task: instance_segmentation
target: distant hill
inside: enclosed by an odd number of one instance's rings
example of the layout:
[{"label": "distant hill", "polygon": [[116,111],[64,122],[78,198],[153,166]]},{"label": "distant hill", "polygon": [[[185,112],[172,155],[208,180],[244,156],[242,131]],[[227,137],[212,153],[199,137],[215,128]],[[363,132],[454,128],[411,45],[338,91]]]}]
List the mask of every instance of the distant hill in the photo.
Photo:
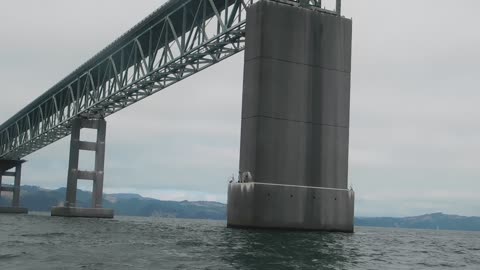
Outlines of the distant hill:
[{"label": "distant hill", "polygon": [[[213,202],[165,201],[142,197],[141,195],[135,194],[105,194],[103,202],[104,207],[114,209],[116,215],[137,216],[150,216],[180,218],[203,219],[223,220],[226,219],[226,205],[221,203]],[[34,186],[22,186],[21,199],[22,206],[27,208],[31,211],[50,211],[52,206],[57,206],[62,204],[65,200],[66,188],[61,188],[54,190],[49,190]],[[77,205],[80,207],[91,207],[91,192],[77,190]],[[2,193],[0,200],[0,205],[9,205],[11,198],[9,193]]]},{"label": "distant hill", "polygon": [[435,213],[418,216],[398,218],[385,217],[365,218],[360,218],[362,217],[355,218],[355,222],[356,226],[390,227],[397,228],[427,229],[453,230],[474,231],[480,231],[480,217],[468,217],[456,215],[449,215],[441,213]]},{"label": "distant hill", "polygon": [[[113,208],[116,215],[135,216],[149,216],[179,218],[203,219],[226,220],[226,205],[218,202],[209,202],[199,201],[195,202],[185,201],[165,201],[142,197],[142,195],[121,193],[123,194],[105,194],[103,203],[105,208]],[[435,213],[420,216],[400,218],[382,217],[355,217],[355,226],[383,227],[398,228],[454,230],[475,231],[480,231],[480,217],[467,217],[455,215],[448,215],[441,213]],[[66,188],[62,188],[54,190],[49,190],[34,186],[22,186],[21,200],[22,206],[26,207],[31,211],[50,211],[51,207],[62,204],[65,199]],[[79,207],[90,207],[91,203],[91,192],[78,190],[77,197]],[[5,197],[8,193],[2,193],[0,200],[0,205],[9,205],[11,197]]]}]

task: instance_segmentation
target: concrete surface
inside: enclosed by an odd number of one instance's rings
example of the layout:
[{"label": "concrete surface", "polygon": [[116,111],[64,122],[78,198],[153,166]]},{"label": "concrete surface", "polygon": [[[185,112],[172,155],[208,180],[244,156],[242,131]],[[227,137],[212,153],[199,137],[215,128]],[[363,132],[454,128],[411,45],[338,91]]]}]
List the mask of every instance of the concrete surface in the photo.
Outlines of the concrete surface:
[{"label": "concrete surface", "polygon": [[[77,181],[80,179],[93,181],[92,202],[92,208],[102,208],[104,173],[105,146],[106,130],[106,121],[103,119],[90,119],[78,118],[73,121],[72,126],[69,163],[66,198],[66,206],[71,207],[75,207],[76,203]],[[81,171],[78,169],[79,161],[79,154],[81,150],[95,152],[95,166],[94,171]],[[95,129],[97,132],[97,138],[96,142],[90,142],[80,141],[80,133],[83,128]]]},{"label": "concrete surface", "polygon": [[260,1],[249,8],[247,15],[246,40],[240,157],[240,173],[251,172],[251,183],[231,184],[229,188],[228,209],[228,225],[238,227],[257,227],[341,231],[353,231],[354,194],[348,189],[348,161],[350,110],[350,87],[352,20],[329,14],[267,1]]},{"label": "concrete surface", "polygon": [[[0,213],[13,213],[28,213],[28,210],[20,207],[20,202],[21,180],[22,165],[26,160],[0,160],[0,198],[2,192],[12,192],[13,196],[12,195],[12,200],[11,207],[6,207],[0,208]],[[9,186],[7,187],[2,184],[3,177],[13,177],[14,181],[13,186]],[[11,170],[14,169],[14,171]]]},{"label": "concrete surface", "polygon": [[[106,128],[106,122],[103,118],[97,119],[76,118],[72,124],[72,129],[67,186],[66,199],[65,203],[66,207],[56,207],[51,209],[51,216],[77,217],[96,218],[113,218],[114,212],[112,209],[102,209],[103,193],[104,171],[105,148]],[[88,180],[93,181],[92,202],[92,208],[76,208],[76,202],[77,184],[79,179]],[[81,150],[86,151],[91,151],[95,152],[95,166],[94,171],[82,171],[78,169],[79,161],[79,154]],[[83,128],[93,129],[97,130],[97,138],[96,142],[88,142],[80,140],[80,133]]]},{"label": "concrete surface", "polygon": [[275,229],[320,230],[352,233],[354,229],[353,211],[354,207],[354,192],[349,190],[320,188],[291,185],[284,185],[250,182],[252,183],[233,183],[229,185],[227,217],[229,227]]},{"label": "concrete surface", "polygon": [[113,209],[97,208],[87,208],[67,207],[54,207],[51,211],[51,216],[71,217],[92,218],[110,218],[110,219],[114,217],[114,213]]}]

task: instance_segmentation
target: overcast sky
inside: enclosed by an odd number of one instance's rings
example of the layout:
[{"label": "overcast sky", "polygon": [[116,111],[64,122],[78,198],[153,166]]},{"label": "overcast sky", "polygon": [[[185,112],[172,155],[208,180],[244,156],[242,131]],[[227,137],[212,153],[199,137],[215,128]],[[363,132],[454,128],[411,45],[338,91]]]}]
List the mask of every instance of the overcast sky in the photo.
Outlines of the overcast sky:
[{"label": "overcast sky", "polygon": [[[440,211],[448,213],[480,216],[480,86],[480,16],[480,1],[470,0],[453,1],[433,0],[343,0],[343,13],[354,20],[351,116],[350,161],[350,182],[356,192],[356,216],[406,216]],[[132,192],[161,199],[215,200],[226,202],[227,178],[238,171],[243,60],[243,52],[165,90],[108,118],[105,192]],[[165,0],[138,0],[134,1],[104,0],[69,1],[65,0],[0,0],[0,123],[6,120],[162,4]],[[51,188],[66,186],[69,141],[68,137],[27,157],[22,183]],[[84,155],[80,167],[86,169],[94,167],[92,156]],[[91,190],[91,183],[85,181],[79,187]]]}]

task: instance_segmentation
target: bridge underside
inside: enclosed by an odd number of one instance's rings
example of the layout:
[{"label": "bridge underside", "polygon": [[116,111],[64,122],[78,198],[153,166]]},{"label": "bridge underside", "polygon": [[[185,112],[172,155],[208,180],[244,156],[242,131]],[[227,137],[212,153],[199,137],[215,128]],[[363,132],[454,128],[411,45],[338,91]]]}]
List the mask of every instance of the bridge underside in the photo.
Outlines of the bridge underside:
[{"label": "bridge underside", "polygon": [[[100,115],[106,117],[158,92],[243,50],[245,42],[246,9],[253,3],[261,0],[170,0],[165,4],[36,99],[0,126],[0,159],[8,160],[20,159],[69,135],[73,120],[83,115]],[[268,0],[280,2],[284,5],[309,7],[326,13],[335,14],[335,12],[321,9],[321,0]],[[337,4],[338,11],[341,5]]]},{"label": "bridge underside", "polygon": [[350,89],[351,35],[351,21],[341,17],[297,7],[290,7],[262,0],[248,9],[247,18],[240,163],[240,183],[230,183],[228,195],[228,225],[232,227],[246,227],[317,230],[353,232],[354,194],[348,187],[348,157]]}]

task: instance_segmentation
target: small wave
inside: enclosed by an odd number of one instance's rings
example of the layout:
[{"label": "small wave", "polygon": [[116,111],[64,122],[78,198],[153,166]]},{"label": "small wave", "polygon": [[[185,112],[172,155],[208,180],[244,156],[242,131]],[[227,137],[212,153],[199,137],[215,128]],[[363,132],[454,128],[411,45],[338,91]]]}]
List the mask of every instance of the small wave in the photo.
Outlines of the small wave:
[{"label": "small wave", "polygon": [[178,246],[191,247],[194,246],[192,247],[198,246],[205,245],[205,243],[200,241],[192,240],[180,240],[181,241],[177,241],[176,245],[177,244]]},{"label": "small wave", "polygon": [[61,236],[68,235],[67,233],[55,232],[51,233],[46,233],[30,234],[23,234],[19,236],[26,237],[48,237]]},{"label": "small wave", "polygon": [[11,245],[22,244],[26,243],[24,241],[14,240],[10,241],[5,242],[5,245]]},{"label": "small wave", "polygon": [[6,260],[14,258],[19,257],[22,255],[20,254],[0,254],[0,260]]}]

